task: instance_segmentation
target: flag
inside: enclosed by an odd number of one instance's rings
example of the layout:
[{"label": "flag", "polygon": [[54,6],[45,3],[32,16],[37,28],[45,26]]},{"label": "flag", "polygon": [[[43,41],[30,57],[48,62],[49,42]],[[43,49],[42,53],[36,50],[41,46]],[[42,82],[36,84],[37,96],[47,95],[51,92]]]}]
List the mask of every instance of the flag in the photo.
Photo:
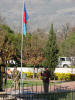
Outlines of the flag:
[{"label": "flag", "polygon": [[26,34],[26,27],[27,21],[29,17],[27,14],[26,7],[25,6],[25,2],[24,5],[24,11],[23,24],[23,31],[25,36]]}]

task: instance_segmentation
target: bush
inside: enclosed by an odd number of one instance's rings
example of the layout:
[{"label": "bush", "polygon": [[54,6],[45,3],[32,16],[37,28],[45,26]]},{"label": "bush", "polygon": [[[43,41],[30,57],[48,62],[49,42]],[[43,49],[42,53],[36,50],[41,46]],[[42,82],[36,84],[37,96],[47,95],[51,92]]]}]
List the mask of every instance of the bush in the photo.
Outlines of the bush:
[{"label": "bush", "polygon": [[[31,72],[24,72],[21,74],[25,74],[26,76],[26,78],[33,78],[33,73]],[[40,77],[39,73],[35,73],[35,78],[39,78]]]},{"label": "bush", "polygon": [[71,80],[71,74],[69,73],[56,73],[56,76],[58,80]]},{"label": "bush", "polygon": [[33,73],[31,72],[23,72],[23,74],[26,74],[26,78],[32,78],[33,77]]}]

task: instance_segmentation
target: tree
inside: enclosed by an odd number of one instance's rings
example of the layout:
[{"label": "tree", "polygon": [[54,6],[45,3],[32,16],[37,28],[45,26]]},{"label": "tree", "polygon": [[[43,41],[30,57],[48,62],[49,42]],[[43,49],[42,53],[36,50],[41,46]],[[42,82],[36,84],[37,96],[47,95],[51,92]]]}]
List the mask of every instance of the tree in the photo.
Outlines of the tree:
[{"label": "tree", "polygon": [[[14,42],[13,41],[14,37],[15,37],[14,33],[8,26],[4,25],[0,25],[0,91],[2,91],[2,86],[3,76],[2,78],[4,70],[3,73],[1,69],[5,69],[7,60],[11,60],[14,55],[16,54],[15,49]],[[11,38],[12,36],[13,38]]]},{"label": "tree", "polygon": [[70,56],[75,56],[75,32],[71,33],[70,33],[69,37],[67,39],[63,41],[61,45],[62,49],[62,55],[72,57]]},{"label": "tree", "polygon": [[42,63],[43,57],[43,53],[42,49],[40,45],[41,44],[38,34],[30,34],[30,33],[26,35],[25,43],[24,48],[24,49],[25,63],[29,65],[33,65],[34,66],[34,70],[33,77],[34,78],[35,71],[35,67],[39,65],[40,65],[41,61]]},{"label": "tree", "polygon": [[51,72],[52,76],[53,74],[53,72],[56,66],[57,66],[58,58],[58,50],[57,45],[56,41],[57,43],[56,39],[56,35],[53,28],[53,24],[51,24],[51,28],[49,34],[47,44],[45,49],[45,53],[46,63]]},{"label": "tree", "polygon": [[61,41],[66,40],[68,36],[69,36],[71,31],[71,27],[69,23],[67,23],[63,25],[62,26],[61,28],[57,30],[57,37],[59,41]]},{"label": "tree", "polygon": [[66,25],[62,25],[63,28],[62,29],[63,35],[60,37],[63,37],[64,40],[66,40],[70,33],[70,29],[71,31],[69,23],[64,24]]},{"label": "tree", "polygon": [[60,57],[62,54],[61,50],[62,52],[61,48],[62,50],[61,46],[62,42],[68,38],[72,30],[70,24],[68,23],[65,24],[63,24],[61,28],[57,30],[57,35],[56,33],[57,40],[57,44],[59,49],[59,53]]}]

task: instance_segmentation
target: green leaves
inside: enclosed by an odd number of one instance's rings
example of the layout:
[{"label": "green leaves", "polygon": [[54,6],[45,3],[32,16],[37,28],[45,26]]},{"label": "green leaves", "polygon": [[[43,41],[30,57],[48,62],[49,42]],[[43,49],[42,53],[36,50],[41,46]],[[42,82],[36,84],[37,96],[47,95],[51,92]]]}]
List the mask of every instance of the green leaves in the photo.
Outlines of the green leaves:
[{"label": "green leaves", "polygon": [[[11,28],[5,25],[0,25],[0,54],[1,52],[0,58],[2,59],[2,63],[5,64],[6,64],[6,61],[9,60],[14,59],[15,55],[17,59],[17,53],[19,50],[19,49],[21,41],[20,41],[21,39],[20,40],[18,34],[14,34],[14,32],[10,29]],[[19,40],[20,42],[18,42]],[[19,44],[18,45],[18,43],[19,43]]]},{"label": "green leaves", "polygon": [[63,55],[68,56],[75,56],[75,33],[71,33],[67,39],[62,42],[62,51]]},{"label": "green leaves", "polygon": [[56,34],[54,32],[53,25],[52,23],[51,28],[49,34],[49,35],[46,47],[45,51],[45,55],[47,62],[48,67],[51,68],[55,68],[57,64],[57,60],[58,58],[57,53],[58,55],[58,50],[56,40]]}]

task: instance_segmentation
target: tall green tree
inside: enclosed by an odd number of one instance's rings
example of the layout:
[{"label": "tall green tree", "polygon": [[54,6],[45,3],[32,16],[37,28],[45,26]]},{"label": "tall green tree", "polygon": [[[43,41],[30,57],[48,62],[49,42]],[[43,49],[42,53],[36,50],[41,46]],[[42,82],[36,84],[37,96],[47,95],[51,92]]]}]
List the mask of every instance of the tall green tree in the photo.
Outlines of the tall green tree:
[{"label": "tall green tree", "polygon": [[58,50],[57,46],[56,35],[53,28],[53,24],[51,24],[51,26],[48,38],[47,44],[45,49],[45,53],[46,63],[51,72],[52,76],[53,74],[54,70],[57,65],[58,59]]}]

